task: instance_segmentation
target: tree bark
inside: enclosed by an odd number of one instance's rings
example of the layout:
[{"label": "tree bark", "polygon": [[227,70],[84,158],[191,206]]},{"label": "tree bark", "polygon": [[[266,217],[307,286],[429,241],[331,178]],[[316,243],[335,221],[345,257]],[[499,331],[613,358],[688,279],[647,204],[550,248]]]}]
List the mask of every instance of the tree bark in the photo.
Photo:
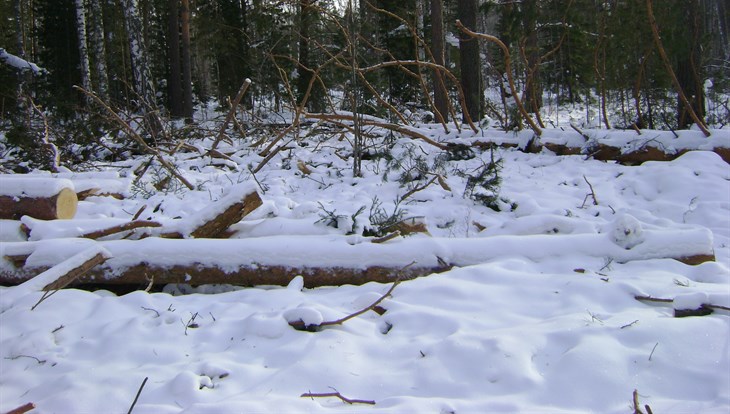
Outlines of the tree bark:
[{"label": "tree bark", "polygon": [[711,134],[704,123],[704,122],[694,110],[691,104],[685,95],[684,90],[672,67],[671,62],[663,46],[658,26],[653,13],[652,6],[652,0],[646,0],[649,24],[651,28],[655,43],[666,69],[669,73],[672,82],[676,89],[680,101],[683,106],[683,110],[687,111],[692,119],[708,138]]},{"label": "tree bark", "polygon": [[[432,43],[432,51],[434,58],[434,63],[441,66],[445,65],[445,46],[443,16],[443,5],[442,0],[431,0]],[[447,91],[441,71],[434,70],[433,84],[434,96],[434,104],[436,111],[436,116],[439,122],[444,123],[448,122],[448,98]]]},{"label": "tree bark", "polygon": [[191,60],[190,53],[191,44],[190,41],[190,32],[189,23],[190,19],[189,0],[182,0],[181,5],[181,38],[182,42],[181,59],[182,78],[183,106],[183,112],[186,122],[192,122],[193,113],[192,92]]},{"label": "tree bark", "polygon": [[155,96],[144,39],[142,21],[138,9],[138,0],[121,0],[124,10],[124,22],[127,33],[129,44],[133,78],[133,87],[139,101],[138,108],[143,109],[146,105],[150,105],[154,106],[155,100]]},{"label": "tree bark", "polygon": [[184,116],[181,78],[180,41],[179,8],[178,10],[179,0],[168,0],[168,53],[170,64],[170,76],[168,80],[168,90],[169,106],[172,117],[176,118],[180,118]]},{"label": "tree bark", "polygon": [[[465,96],[466,108],[462,108],[463,112],[468,114],[472,119],[477,121],[482,118],[482,101],[481,74],[478,41],[474,38],[468,36],[459,38],[460,58],[461,83]],[[458,18],[465,27],[471,30],[476,30],[477,24],[477,4],[476,0],[458,0]]]},{"label": "tree bark", "polygon": [[523,26],[526,34],[525,45],[525,54],[527,59],[525,91],[524,100],[527,104],[527,110],[532,113],[539,114],[542,102],[542,88],[540,82],[540,71],[539,67],[540,61],[537,26],[537,20],[538,6],[536,0],[525,0],[523,3]]},{"label": "tree bark", "polygon": [[104,28],[103,25],[103,13],[100,0],[89,0],[90,12],[90,27],[89,42],[91,50],[91,55],[95,61],[94,65],[97,78],[97,84],[96,91],[99,97],[105,101],[109,101],[109,82],[108,78]]},{"label": "tree bark", "polygon": [[38,178],[11,177],[0,177],[0,219],[19,219],[25,215],[42,220],[69,219],[75,215],[78,201],[72,185],[69,181],[65,180]]},{"label": "tree bark", "polygon": [[[687,98],[692,109],[700,120],[704,123],[705,113],[705,100],[703,82],[701,74],[701,43],[704,32],[702,21],[699,14],[699,0],[683,0],[682,4],[684,8],[686,20],[683,25],[689,33],[685,34],[690,41],[687,50],[684,55],[677,63],[677,77],[683,93]],[[694,122],[689,112],[678,95],[678,128],[689,128]]]},{"label": "tree bark", "polygon": [[[80,74],[81,76],[81,86],[86,90],[92,90],[90,71],[90,64],[87,44],[86,13],[84,4],[84,0],[75,0],[76,20],[76,24],[78,41]],[[91,102],[87,95],[83,95],[84,103],[87,108]]]}]

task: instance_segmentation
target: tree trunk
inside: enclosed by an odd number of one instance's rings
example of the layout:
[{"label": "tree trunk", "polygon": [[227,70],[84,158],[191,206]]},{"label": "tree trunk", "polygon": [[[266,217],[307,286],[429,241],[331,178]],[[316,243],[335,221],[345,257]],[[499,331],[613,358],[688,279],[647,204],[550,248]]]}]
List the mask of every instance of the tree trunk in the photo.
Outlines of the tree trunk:
[{"label": "tree trunk", "polygon": [[[89,91],[93,90],[91,86],[89,55],[87,45],[86,16],[84,0],[75,0],[76,18],[76,24],[78,40],[81,85],[85,90]],[[84,94],[84,102],[87,107],[90,102],[88,97]]]},{"label": "tree trunk", "polygon": [[[688,49],[677,63],[677,78],[683,92],[696,115],[703,123],[705,116],[705,100],[703,84],[703,78],[701,74],[701,45],[703,34],[703,25],[699,13],[699,0],[683,0],[682,2],[687,20],[683,26],[689,33],[685,34],[689,40]],[[689,128],[694,122],[682,100],[678,96],[678,128]]]},{"label": "tree trunk", "polygon": [[[432,43],[432,51],[434,58],[434,63],[444,66],[445,62],[445,45],[443,19],[443,5],[442,0],[431,0]],[[448,99],[447,92],[441,71],[434,70],[433,86],[434,92],[434,104],[437,112],[436,116],[438,121],[444,123],[448,121]]]},{"label": "tree trunk", "polygon": [[150,73],[146,47],[144,42],[142,21],[138,11],[138,0],[120,0],[124,9],[124,22],[129,42],[133,79],[133,85],[134,91],[137,95],[139,109],[143,109],[148,105],[154,106],[155,100],[155,96],[154,89]]},{"label": "tree trunk", "polygon": [[313,9],[313,0],[299,0],[299,12],[300,22],[299,33],[299,59],[297,86],[297,97],[299,106],[306,103],[311,112],[321,112],[322,108],[320,95],[317,91],[320,89],[313,85],[309,97],[308,102],[303,102],[313,76],[312,67],[313,63],[310,54],[310,48],[309,44],[310,40],[312,21],[315,12]]},{"label": "tree trunk", "polygon": [[184,116],[183,107],[182,86],[181,82],[180,39],[179,11],[178,8],[179,0],[168,0],[169,17],[168,18],[168,52],[170,64],[170,76],[168,80],[168,90],[169,106],[172,117],[176,118],[180,118]]},{"label": "tree trunk", "polygon": [[540,110],[542,102],[542,88],[540,82],[540,72],[539,65],[540,61],[537,26],[537,0],[525,0],[523,3],[523,25],[526,36],[525,43],[525,54],[527,59],[526,76],[526,80],[524,96],[528,112],[538,114]]},{"label": "tree trunk", "polygon": [[183,103],[183,111],[186,122],[192,122],[193,113],[192,94],[192,87],[191,64],[190,50],[191,46],[190,41],[190,32],[189,23],[190,19],[189,0],[182,0],[181,17],[181,24],[182,44],[181,57],[182,81]]},{"label": "tree trunk", "polygon": [[97,78],[97,83],[96,92],[99,97],[107,103],[109,99],[109,83],[107,69],[105,38],[103,24],[103,13],[100,0],[89,0],[90,12],[90,24],[89,43],[91,50],[91,54],[95,63],[94,65]]},{"label": "tree trunk", "polygon": [[[479,121],[482,117],[481,99],[482,94],[481,85],[479,49],[478,41],[474,38],[462,36],[459,41],[460,55],[461,84],[465,97],[466,108],[462,108],[462,111],[470,116],[472,120]],[[462,24],[467,28],[473,31],[477,29],[477,4],[476,0],[458,0],[458,9],[457,13]]]}]

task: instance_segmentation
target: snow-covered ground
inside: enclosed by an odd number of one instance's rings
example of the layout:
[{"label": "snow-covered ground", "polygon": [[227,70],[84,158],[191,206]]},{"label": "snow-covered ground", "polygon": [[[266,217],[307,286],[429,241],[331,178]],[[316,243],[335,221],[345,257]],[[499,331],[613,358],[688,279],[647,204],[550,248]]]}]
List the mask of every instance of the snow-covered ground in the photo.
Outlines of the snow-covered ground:
[{"label": "snow-covered ground", "polygon": [[[537,412],[633,412],[633,392],[656,413],[726,413],[730,411],[730,312],[717,308],[710,316],[674,318],[674,308],[696,308],[703,304],[730,307],[730,165],[711,151],[691,151],[671,162],[647,162],[637,167],[549,153],[529,154],[513,149],[477,150],[475,158],[445,160],[442,153],[424,142],[398,138],[392,151],[399,163],[376,157],[363,162],[363,178],[352,178],[347,141],[315,135],[290,144],[253,176],[250,171],[264,159],[242,142],[218,147],[232,159],[218,162],[194,153],[178,153],[172,160],[198,191],[156,191],[153,186],[166,172],[153,167],[133,186],[131,172],[149,159],[139,158],[106,166],[101,171],[60,175],[88,189],[96,178],[102,187],[125,182],[126,200],[95,196],[80,202],[76,218],[64,223],[33,223],[32,239],[62,249],[72,244],[67,237],[127,221],[144,205],[149,206],[140,218],[161,221],[189,217],[227,194],[234,185],[256,182],[264,204],[236,225],[231,247],[246,242],[271,248],[258,259],[285,264],[399,264],[391,255],[407,261],[438,257],[458,266],[449,271],[400,283],[382,303],[385,314],[369,311],[342,324],[315,332],[295,331],[287,321],[333,321],[367,307],[390,289],[389,283],[304,289],[298,277],[286,287],[167,286],[162,293],[135,292],[119,297],[107,291],[61,290],[30,311],[42,294],[20,287],[0,288],[0,413],[32,401],[39,413],[127,413],[144,378],[148,378],[133,413],[350,412],[438,413]],[[502,160],[499,213],[464,197],[466,179],[493,157]],[[372,248],[362,233],[382,216],[398,212],[425,222],[430,233],[396,238]],[[442,134],[435,125],[418,129],[432,139],[468,143],[486,138],[503,139],[510,134],[493,131]],[[665,148],[686,148],[698,132],[646,133]],[[704,249],[710,243],[718,260],[693,266],[665,257]],[[402,186],[397,179],[423,165],[441,178],[397,203],[408,191],[431,181],[436,175]],[[22,245],[14,223],[3,221],[1,251]],[[234,248],[216,244],[218,251],[194,260],[213,265],[220,256],[249,257]],[[348,404],[335,397],[300,397],[306,393],[335,393],[376,404]],[[730,147],[730,130],[715,130],[712,140]],[[628,134],[588,131],[599,139],[621,141]],[[557,129],[545,133],[570,142],[576,135]],[[672,299],[674,303],[637,301],[636,296]],[[364,247],[350,257],[339,246]],[[114,254],[117,242],[109,241],[101,252]],[[171,259],[190,260],[190,249]],[[374,138],[366,142],[374,151],[382,144]],[[209,140],[196,143],[203,149],[211,146]]]}]

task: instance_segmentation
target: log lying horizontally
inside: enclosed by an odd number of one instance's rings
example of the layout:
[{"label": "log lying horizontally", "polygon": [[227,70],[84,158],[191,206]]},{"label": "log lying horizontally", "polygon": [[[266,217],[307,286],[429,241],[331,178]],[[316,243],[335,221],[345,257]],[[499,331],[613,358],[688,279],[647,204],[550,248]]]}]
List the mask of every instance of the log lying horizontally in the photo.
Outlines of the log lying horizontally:
[{"label": "log lying horizontally", "polygon": [[78,201],[73,184],[70,180],[62,179],[30,177],[22,175],[0,175],[0,219],[9,219],[16,220],[25,215],[44,220],[65,219],[72,219],[76,212]]},{"label": "log lying horizontally", "polygon": [[228,194],[192,216],[180,221],[177,226],[166,226],[162,231],[162,236],[169,238],[189,237],[196,238],[224,238],[228,236],[226,232],[231,225],[237,222],[263,204],[254,183],[244,183],[228,188]]},{"label": "log lying horizontally", "polygon": [[[80,239],[46,240],[38,242],[4,243],[0,266],[0,284],[18,284],[97,242],[112,254],[113,258],[80,278],[81,282],[146,285],[151,278],[156,284],[174,283],[204,284],[219,283],[242,285],[285,285],[297,275],[304,275],[306,286],[359,284],[371,281],[391,282],[403,267],[415,260],[416,264],[406,270],[404,277],[409,278],[441,271],[453,266],[475,265],[504,257],[522,257],[528,260],[539,261],[547,259],[581,257],[581,266],[588,257],[602,263],[607,257],[619,262],[653,259],[671,258],[694,264],[714,260],[712,234],[705,229],[670,231],[645,231],[645,241],[628,250],[614,244],[606,234],[503,236],[480,238],[444,238],[414,237],[393,240],[382,244],[369,243],[369,239],[338,236],[277,236],[246,239],[168,239],[150,238],[136,241],[122,240],[102,242]],[[23,267],[15,267],[22,256],[28,257]]]},{"label": "log lying horizontally", "polygon": [[708,139],[699,131],[682,131],[680,138],[675,138],[671,131],[646,130],[646,134],[638,135],[633,130],[621,131],[615,130],[608,136],[602,132],[586,131],[583,135],[577,131],[554,129],[545,129],[539,140],[534,140],[531,130],[516,133],[491,130],[485,131],[484,137],[475,138],[472,144],[479,147],[487,147],[496,146],[508,148],[519,148],[526,152],[540,152],[544,147],[558,155],[584,155],[596,159],[606,161],[613,160],[626,165],[637,165],[647,161],[671,161],[690,151],[712,151],[719,155],[726,163],[730,163],[730,143],[725,132],[719,131]]}]

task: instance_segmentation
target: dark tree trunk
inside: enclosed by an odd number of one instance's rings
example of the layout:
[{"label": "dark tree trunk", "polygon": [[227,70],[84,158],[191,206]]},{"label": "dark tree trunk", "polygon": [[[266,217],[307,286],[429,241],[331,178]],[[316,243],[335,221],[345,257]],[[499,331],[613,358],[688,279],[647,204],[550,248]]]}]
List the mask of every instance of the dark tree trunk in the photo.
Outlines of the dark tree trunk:
[{"label": "dark tree trunk", "polygon": [[[705,101],[701,63],[701,40],[703,36],[703,27],[702,20],[699,14],[699,0],[683,0],[682,4],[686,11],[685,15],[687,20],[683,26],[687,30],[688,48],[679,59],[677,63],[676,75],[680,85],[689,103],[699,119],[704,122],[705,114]],[[689,128],[694,122],[687,109],[678,98],[678,128]]]},{"label": "dark tree trunk", "polygon": [[[443,19],[443,7],[442,0],[431,0],[432,43],[432,51],[434,58],[434,63],[441,65],[445,65],[445,45]],[[435,71],[433,84],[434,94],[434,104],[437,112],[436,116],[439,121],[444,122],[448,122],[448,97],[442,73],[439,71]]]},{"label": "dark tree trunk", "polygon": [[537,25],[537,0],[523,0],[523,23],[526,36],[525,47],[525,53],[527,60],[525,94],[526,109],[532,113],[539,113],[542,101],[542,88],[540,83],[539,52]]},{"label": "dark tree trunk", "polygon": [[90,8],[90,20],[89,25],[90,29],[89,38],[90,42],[91,56],[94,60],[94,65],[97,82],[96,92],[103,101],[108,102],[109,98],[109,83],[107,69],[107,65],[105,41],[104,28],[102,10],[100,0],[91,0],[89,4]]},{"label": "dark tree trunk", "polygon": [[182,80],[183,104],[183,114],[187,122],[192,122],[193,114],[192,91],[192,83],[191,64],[190,47],[191,49],[189,23],[190,17],[189,4],[189,0],[182,0],[181,5],[181,37],[182,43],[181,58]]},{"label": "dark tree trunk", "polygon": [[[478,121],[482,118],[481,98],[482,94],[481,85],[481,76],[479,53],[479,45],[476,39],[463,36],[459,40],[460,56],[461,84],[465,97],[465,103],[467,108],[462,109],[464,114],[468,113],[472,120]],[[471,30],[477,30],[477,4],[476,0],[458,0],[458,8],[457,12],[459,19],[464,26]]]},{"label": "dark tree trunk", "polygon": [[[298,104],[302,105],[308,88],[313,76],[313,62],[310,55],[310,41],[312,21],[315,11],[313,8],[313,0],[299,0],[299,8],[300,26],[299,35],[299,61],[297,85],[297,94]],[[313,84],[310,94],[306,103],[308,108],[314,112],[319,112],[322,110],[321,101],[316,93],[318,89],[316,84]]]},{"label": "dark tree trunk", "polygon": [[170,64],[170,73],[168,81],[168,89],[169,107],[172,117],[179,118],[184,116],[181,78],[180,55],[180,42],[179,7],[178,9],[179,0],[168,0],[169,15],[168,20],[168,53]]}]

